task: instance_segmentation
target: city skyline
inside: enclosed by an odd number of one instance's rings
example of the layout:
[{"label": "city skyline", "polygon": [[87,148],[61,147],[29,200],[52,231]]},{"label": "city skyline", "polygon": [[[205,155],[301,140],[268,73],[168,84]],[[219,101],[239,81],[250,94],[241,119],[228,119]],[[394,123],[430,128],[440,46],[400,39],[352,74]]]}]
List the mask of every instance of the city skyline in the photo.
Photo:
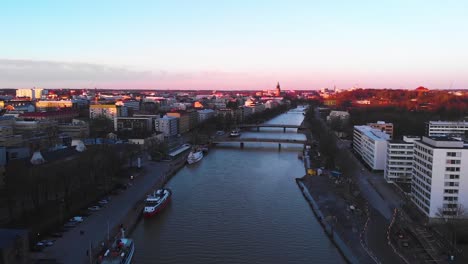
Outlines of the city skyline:
[{"label": "city skyline", "polygon": [[468,38],[461,33],[468,21],[464,13],[468,4],[462,1],[443,3],[432,1],[381,1],[377,3],[335,1],[328,3],[294,1],[287,4],[281,1],[238,1],[234,3],[227,1],[141,1],[137,3],[108,1],[82,1],[74,3],[47,1],[11,1],[2,4],[0,23],[8,26],[3,28],[6,41],[0,42],[0,88],[15,88],[41,87],[50,88],[173,89],[259,90],[274,88],[278,80],[286,90],[318,89],[326,87],[349,88],[355,86],[366,88],[412,89],[423,86],[433,89],[464,89],[468,87],[466,67],[463,63],[468,57],[466,49]]}]

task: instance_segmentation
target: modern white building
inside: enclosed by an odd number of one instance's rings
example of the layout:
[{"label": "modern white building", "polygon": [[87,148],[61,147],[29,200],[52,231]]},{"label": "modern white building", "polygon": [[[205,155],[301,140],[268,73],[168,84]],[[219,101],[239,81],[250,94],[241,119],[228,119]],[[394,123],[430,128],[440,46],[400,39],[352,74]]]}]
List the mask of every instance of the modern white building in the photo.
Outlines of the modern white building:
[{"label": "modern white building", "polygon": [[460,206],[465,208],[465,214],[459,217],[468,218],[466,211],[468,207],[468,177],[464,177],[468,175],[468,144],[460,140],[448,137],[424,137],[419,141],[415,141],[414,146],[414,157],[412,183],[412,201],[420,210],[424,214],[430,218],[440,218],[446,216],[453,216],[458,214]]},{"label": "modern white building", "polygon": [[389,135],[377,129],[372,128],[368,126],[354,126],[353,139],[353,148],[354,150],[372,170],[384,170],[387,151],[387,140],[389,140]]},{"label": "modern white building", "polygon": [[168,137],[173,136],[178,134],[178,118],[165,115],[165,116],[156,120],[155,125],[155,130],[163,133],[165,137]]},{"label": "modern white building", "polygon": [[439,136],[463,136],[468,139],[468,122],[466,121],[429,121],[426,125],[426,133],[428,137]]},{"label": "modern white building", "polygon": [[420,137],[410,136],[404,136],[402,140],[391,140],[387,141],[387,146],[386,165],[384,171],[384,177],[387,182],[391,183],[396,182],[400,182],[409,183],[411,182],[413,162],[413,146],[415,140],[420,140]]},{"label": "modern white building", "polygon": [[204,110],[199,110],[197,111],[198,115],[198,123],[201,123],[206,121],[215,116],[215,111],[211,109],[202,109]]}]

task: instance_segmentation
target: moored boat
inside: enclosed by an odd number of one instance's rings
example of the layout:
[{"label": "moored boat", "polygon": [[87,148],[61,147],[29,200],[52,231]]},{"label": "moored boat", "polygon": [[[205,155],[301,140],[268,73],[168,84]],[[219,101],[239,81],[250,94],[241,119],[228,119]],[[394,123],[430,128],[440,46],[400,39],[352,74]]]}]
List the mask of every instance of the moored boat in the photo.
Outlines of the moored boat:
[{"label": "moored boat", "polygon": [[134,255],[135,247],[133,240],[128,238],[121,238],[116,241],[111,248],[106,250],[103,256],[99,257],[98,263],[103,264],[130,264]]},{"label": "moored boat", "polygon": [[170,201],[172,193],[170,189],[164,188],[160,189],[159,189],[151,195],[148,195],[146,199],[145,200],[145,205],[143,213],[144,218],[145,217],[150,217],[157,214],[158,213],[163,209],[166,207],[166,206]]},{"label": "moored boat", "polygon": [[198,151],[192,150],[189,154],[187,158],[187,160],[188,164],[192,164],[197,162],[201,160],[202,159],[204,155],[202,150],[196,150]]}]

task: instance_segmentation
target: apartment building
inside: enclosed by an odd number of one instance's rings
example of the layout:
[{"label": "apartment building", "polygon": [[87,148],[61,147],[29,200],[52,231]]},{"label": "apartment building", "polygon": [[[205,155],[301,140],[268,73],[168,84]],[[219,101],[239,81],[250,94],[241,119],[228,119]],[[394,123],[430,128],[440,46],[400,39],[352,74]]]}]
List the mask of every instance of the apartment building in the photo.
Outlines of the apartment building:
[{"label": "apartment building", "polygon": [[410,136],[404,136],[402,140],[391,140],[387,141],[387,148],[386,163],[384,171],[384,177],[386,181],[390,183],[396,182],[411,183],[413,160],[413,146],[415,140],[420,140],[420,137]]},{"label": "apartment building", "polygon": [[198,122],[200,123],[204,122],[209,119],[214,117],[215,115],[215,111],[211,109],[202,109],[204,110],[199,110],[197,111],[198,115]]},{"label": "apartment building", "polygon": [[153,118],[150,116],[141,116],[139,117],[116,117],[114,120],[114,130],[117,131],[124,131],[122,130],[131,131],[137,133],[147,133],[151,132],[154,128],[153,123]]},{"label": "apartment building", "polygon": [[390,139],[393,139],[394,128],[393,123],[387,123],[384,121],[378,121],[375,123],[368,123],[367,126],[369,126],[373,128],[378,129],[386,133],[390,136]]},{"label": "apartment building", "polygon": [[163,133],[165,137],[168,137],[176,135],[179,133],[178,122],[178,118],[170,116],[165,115],[165,116],[156,120],[155,125],[155,130]]},{"label": "apartment building", "polygon": [[89,111],[89,115],[90,119],[94,119],[103,116],[107,118],[113,120],[116,116],[117,118],[117,107],[115,104],[105,105],[100,105],[96,104],[94,105],[90,105]]},{"label": "apartment building", "polygon": [[183,111],[171,112],[167,113],[167,116],[178,118],[179,122],[179,133],[183,133],[187,132],[195,127],[198,123],[198,115],[197,111],[193,110],[186,110],[188,111]]},{"label": "apartment building", "polygon": [[331,122],[334,119],[344,120],[348,120],[350,116],[349,112],[345,111],[331,111],[329,115],[326,118],[327,122]]},{"label": "apartment building", "polygon": [[468,121],[429,121],[426,125],[426,134],[428,137],[441,136],[458,136],[468,138]]},{"label": "apartment building", "polygon": [[88,137],[90,132],[88,123],[84,121],[76,119],[73,119],[71,123],[64,123],[58,124],[58,129],[59,133],[63,133],[68,135],[73,139],[79,139]]},{"label": "apartment building", "polygon": [[[414,157],[412,181],[412,200],[419,210],[429,218],[440,218],[444,216],[454,216],[458,214],[460,206],[468,209],[468,177],[462,177],[468,175],[468,144],[460,140],[449,137],[423,137],[422,140],[414,142]],[[468,218],[466,212],[462,217]]]},{"label": "apartment building", "polygon": [[16,97],[28,97],[32,99],[30,100],[40,99],[42,95],[43,89],[36,88],[32,89],[28,88],[30,89],[17,89],[16,92]]},{"label": "apartment building", "polygon": [[354,126],[353,139],[353,149],[372,170],[384,170],[387,151],[387,140],[389,139],[389,135],[377,129],[375,129],[369,126]]}]

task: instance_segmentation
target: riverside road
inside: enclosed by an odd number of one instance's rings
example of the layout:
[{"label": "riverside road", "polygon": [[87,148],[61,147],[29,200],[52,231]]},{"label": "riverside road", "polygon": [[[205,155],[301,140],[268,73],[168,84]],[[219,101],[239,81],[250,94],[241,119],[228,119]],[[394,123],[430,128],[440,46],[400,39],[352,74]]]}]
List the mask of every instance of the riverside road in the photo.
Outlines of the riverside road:
[{"label": "riverside road", "polygon": [[[45,248],[40,257],[48,259],[55,259],[58,263],[71,264],[75,263],[79,264],[84,263],[89,263],[89,257],[87,257],[87,250],[89,250],[91,243],[93,247],[98,246],[106,237],[108,225],[111,228],[120,225],[122,220],[126,217],[127,212],[131,210],[137,202],[141,200],[143,195],[148,192],[160,181],[167,170],[168,170],[171,163],[158,163],[147,161],[142,163],[145,172],[134,179],[133,185],[123,192],[116,196],[112,196],[110,201],[105,207],[89,216],[84,221],[74,228],[63,234],[63,237],[57,239],[53,246]],[[79,233],[84,230],[84,234]]]}]

